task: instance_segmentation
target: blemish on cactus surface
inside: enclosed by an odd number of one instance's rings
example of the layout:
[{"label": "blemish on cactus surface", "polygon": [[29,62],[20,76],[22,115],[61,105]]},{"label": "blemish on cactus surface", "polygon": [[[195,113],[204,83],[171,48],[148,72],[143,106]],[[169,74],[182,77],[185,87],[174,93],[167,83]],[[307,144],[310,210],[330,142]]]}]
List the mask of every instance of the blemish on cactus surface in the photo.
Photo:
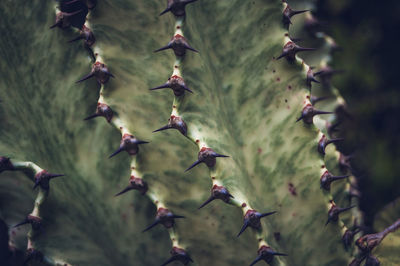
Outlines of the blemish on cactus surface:
[{"label": "blemish on cactus surface", "polygon": [[292,183],[289,183],[288,186],[289,192],[292,194],[290,195],[297,196],[297,194],[296,189]]}]

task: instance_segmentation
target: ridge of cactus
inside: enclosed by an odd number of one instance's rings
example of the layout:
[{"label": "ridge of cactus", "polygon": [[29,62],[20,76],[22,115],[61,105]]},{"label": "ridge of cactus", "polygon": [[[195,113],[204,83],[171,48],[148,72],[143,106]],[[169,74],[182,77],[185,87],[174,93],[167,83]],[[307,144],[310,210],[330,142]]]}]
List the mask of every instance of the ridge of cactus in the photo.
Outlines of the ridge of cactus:
[{"label": "ridge of cactus", "polygon": [[[303,47],[295,38],[303,29],[291,29],[299,25],[309,29],[310,7],[292,8],[284,1],[200,0],[136,1],[58,1],[54,17],[54,4],[34,0],[26,18],[33,22],[28,31],[21,22],[11,23],[4,18],[0,19],[17,37],[32,40],[32,49],[19,44],[8,54],[3,52],[11,48],[9,42],[0,41],[5,61],[0,66],[8,73],[1,82],[13,89],[0,97],[10,100],[1,106],[3,117],[0,147],[4,156],[34,159],[39,164],[63,170],[67,177],[58,181],[45,204],[40,199],[41,217],[35,212],[27,216],[24,206],[32,192],[14,181],[18,173],[7,171],[1,174],[0,191],[9,205],[2,205],[1,215],[8,223],[21,225],[11,230],[11,242],[21,249],[19,228],[28,222],[35,231],[40,217],[44,222],[45,233],[32,242],[28,233],[28,259],[49,265],[64,265],[64,260],[73,265],[167,265],[176,261],[184,265],[255,265],[264,261],[271,265],[344,265],[360,258],[377,260],[355,248],[354,241],[361,236],[362,214],[359,210],[355,177],[348,173],[340,173],[339,161],[348,170],[344,156],[334,150],[334,144],[344,140],[332,133],[339,122],[333,110],[346,104],[328,79],[334,72],[329,66],[330,54],[335,47],[333,38],[322,33],[313,33],[323,47]],[[12,167],[36,172],[35,184],[40,195],[48,193],[50,175],[35,164],[12,161]],[[25,65],[10,71],[5,65],[16,65],[19,57],[32,50],[32,56]],[[0,170],[12,170],[5,157],[0,158]],[[2,3],[6,11],[13,9],[10,3]],[[53,29],[43,33],[42,29],[48,26]],[[27,124],[21,131],[21,123]]]}]

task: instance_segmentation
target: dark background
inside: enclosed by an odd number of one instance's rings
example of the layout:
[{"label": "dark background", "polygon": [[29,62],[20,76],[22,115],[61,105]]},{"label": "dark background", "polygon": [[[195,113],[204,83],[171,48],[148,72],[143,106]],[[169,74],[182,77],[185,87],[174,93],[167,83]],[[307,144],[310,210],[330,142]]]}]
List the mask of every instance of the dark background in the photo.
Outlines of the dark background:
[{"label": "dark background", "polygon": [[373,218],[376,212],[385,205],[400,196],[400,139],[400,93],[398,83],[400,79],[400,58],[399,54],[400,46],[400,1],[396,0],[378,1],[352,0],[318,0],[315,15],[321,23],[321,29],[333,37],[342,50],[334,54],[333,68],[346,70],[343,74],[336,76],[333,81],[334,85],[338,88],[348,104],[348,110],[351,116],[346,119],[341,127],[341,132],[347,141],[342,148],[344,153],[355,155],[351,160],[354,174],[358,177],[360,189],[362,193],[361,207],[366,213],[366,226],[373,226]]}]

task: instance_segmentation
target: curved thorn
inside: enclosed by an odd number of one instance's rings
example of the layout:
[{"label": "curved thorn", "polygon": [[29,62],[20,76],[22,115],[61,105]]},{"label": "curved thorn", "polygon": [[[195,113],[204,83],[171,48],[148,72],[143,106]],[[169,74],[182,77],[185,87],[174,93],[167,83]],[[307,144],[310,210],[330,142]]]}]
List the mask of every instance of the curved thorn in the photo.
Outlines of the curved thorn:
[{"label": "curved thorn", "polygon": [[311,80],[310,81],[317,83],[321,83],[313,77],[309,79]]},{"label": "curved thorn", "polygon": [[281,55],[276,58],[276,60],[278,60],[286,56],[288,54],[286,53],[282,53]]},{"label": "curved thorn", "polygon": [[225,157],[223,158],[228,157],[230,156],[225,155],[223,155],[216,153],[212,155],[214,156],[212,157]]},{"label": "curved thorn", "polygon": [[140,140],[136,140],[136,144],[147,144],[150,142]]},{"label": "curved thorn", "polygon": [[185,90],[190,91],[188,92],[193,93],[193,91],[192,91],[185,85],[183,86]]},{"label": "curved thorn", "polygon": [[172,47],[172,45],[171,44],[167,44],[167,45],[160,48],[156,50],[154,50],[155,53],[161,51],[169,49],[173,48]]},{"label": "curved thorn", "polygon": [[29,224],[29,221],[26,219],[21,222],[13,226],[13,228],[16,228],[22,225]]},{"label": "curved thorn", "polygon": [[293,11],[293,9],[290,15],[290,17],[291,17],[295,15],[303,13],[308,11],[310,10],[305,10]]},{"label": "curved thorn", "polygon": [[79,83],[88,79],[94,77],[94,72],[93,74],[92,72],[88,74],[76,82],[77,83]]},{"label": "curved thorn", "polygon": [[109,76],[113,78],[115,78],[115,77],[112,73],[108,71],[104,71],[104,73],[105,73]]},{"label": "curved thorn", "polygon": [[190,167],[185,170],[186,173],[188,171],[197,165],[203,162],[198,160],[194,162]]},{"label": "curved thorn", "polygon": [[344,179],[350,177],[350,175],[345,175],[343,176],[333,176],[331,177],[333,181]]},{"label": "curved thorn", "polygon": [[164,84],[154,88],[148,89],[151,90],[156,90],[166,88],[170,88],[170,85],[167,83]]},{"label": "curved thorn", "polygon": [[119,153],[125,149],[121,146],[116,150],[116,151],[109,156],[109,158],[111,158]]},{"label": "curved thorn", "polygon": [[190,45],[186,44],[184,45],[186,49],[191,50],[191,51],[199,53],[199,51],[193,48],[190,46]]},{"label": "curved thorn", "polygon": [[120,192],[114,195],[114,197],[121,195],[127,192],[128,191],[134,189],[130,186],[128,186]]},{"label": "curved thorn", "polygon": [[314,115],[329,114],[333,114],[333,112],[329,112],[325,111],[315,110],[314,113]]},{"label": "curved thorn", "polygon": [[35,183],[33,187],[33,191],[34,190],[38,187],[40,182],[39,181],[35,181]]},{"label": "curved thorn", "polygon": [[170,11],[172,9],[169,8],[167,8],[158,15],[160,16]]},{"label": "curved thorn", "polygon": [[217,198],[213,197],[215,196],[211,196],[202,204],[201,205],[198,209],[201,209],[202,208]]},{"label": "curved thorn", "polygon": [[288,256],[288,254],[281,253],[277,252],[273,252],[272,255],[277,256]]},{"label": "curved thorn", "polygon": [[142,231],[143,232],[145,232],[151,229],[160,223],[159,220],[155,220],[152,224]]},{"label": "curved thorn", "polygon": [[263,259],[262,258],[261,256],[257,256],[256,259],[249,265],[252,266],[254,265]]},{"label": "curved thorn", "polygon": [[174,257],[172,257],[170,258],[161,265],[162,266],[163,266],[167,265],[176,260],[176,258]]},{"label": "curved thorn", "polygon": [[298,122],[304,118],[305,117],[301,116],[295,121]]},{"label": "curved thorn", "polygon": [[49,27],[51,29],[52,29],[58,26],[63,22],[60,21],[56,23]]},{"label": "curved thorn", "polygon": [[81,36],[79,36],[67,42],[67,43],[71,43],[82,39],[84,38]]},{"label": "curved thorn", "polygon": [[154,132],[152,133],[161,131],[165,130],[170,129],[172,128],[168,126],[170,125],[165,125],[167,126],[164,126],[158,129],[153,131]]},{"label": "curved thorn", "polygon": [[238,237],[244,232],[249,225],[249,222],[248,221],[244,221],[244,223],[240,231],[237,236]]},{"label": "curved thorn", "polygon": [[277,212],[278,211],[274,211],[272,212],[264,213],[260,215],[260,218],[262,218],[273,214]]},{"label": "curved thorn", "polygon": [[99,114],[93,114],[85,118],[83,119],[85,120],[89,120],[95,118],[99,116]]}]

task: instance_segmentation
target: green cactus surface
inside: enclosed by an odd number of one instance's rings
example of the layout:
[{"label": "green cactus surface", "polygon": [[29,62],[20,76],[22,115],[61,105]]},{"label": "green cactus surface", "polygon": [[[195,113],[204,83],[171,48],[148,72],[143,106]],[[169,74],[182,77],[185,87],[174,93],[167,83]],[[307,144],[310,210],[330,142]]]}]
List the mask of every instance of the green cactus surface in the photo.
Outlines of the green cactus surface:
[{"label": "green cactus surface", "polygon": [[[309,79],[310,65],[316,66],[315,72],[328,65],[332,43],[329,36],[319,35],[317,51],[301,52],[291,62],[286,54],[278,60],[293,33],[304,34],[303,24],[310,12],[304,12],[291,19],[295,28],[289,34],[282,15],[288,5],[279,0],[198,0],[186,5],[186,16],[175,17],[171,12],[158,16],[166,7],[166,0],[101,0],[89,12],[85,26],[95,35],[95,44],[89,39],[68,43],[80,34],[74,27],[47,29],[55,23],[58,2],[37,0],[27,1],[1,1],[0,78],[0,156],[10,159],[13,169],[3,168],[0,177],[0,217],[10,225],[10,244],[23,250],[30,248],[45,256],[36,260],[39,265],[161,265],[170,258],[169,252],[173,247],[184,249],[186,253],[171,256],[185,265],[249,265],[257,258],[273,265],[347,265],[359,253],[353,243],[346,250],[342,243],[342,235],[356,223],[361,223],[363,217],[356,206],[348,211],[341,209],[357,205],[357,198],[348,198],[352,177],[343,177],[331,184],[329,189],[321,188],[321,175],[344,176],[339,167],[339,155],[333,144],[326,147],[324,157],[318,148],[321,138],[334,139],[325,125],[335,124],[335,114],[312,116],[302,108],[332,112],[345,103],[335,88],[313,83],[311,92],[316,96],[331,96],[330,100],[311,106]],[[169,43],[176,34],[185,37],[190,47],[184,56],[175,55],[172,49],[153,52]],[[51,180],[49,189],[34,176],[44,169],[64,176]],[[40,229],[30,225],[13,226],[24,220],[29,214],[42,218]],[[268,215],[243,227],[252,210]],[[166,83],[181,82],[173,89],[148,90]],[[261,255],[257,251],[267,247],[277,252]],[[90,72],[95,77],[76,83]],[[167,208],[176,218],[163,216]],[[201,163],[186,171],[198,158]],[[90,71],[95,61],[100,70]],[[210,202],[199,209],[206,200],[216,198]],[[156,226],[143,233],[156,220]],[[152,132],[167,125],[169,129]],[[106,117],[92,119],[100,114]]]}]

